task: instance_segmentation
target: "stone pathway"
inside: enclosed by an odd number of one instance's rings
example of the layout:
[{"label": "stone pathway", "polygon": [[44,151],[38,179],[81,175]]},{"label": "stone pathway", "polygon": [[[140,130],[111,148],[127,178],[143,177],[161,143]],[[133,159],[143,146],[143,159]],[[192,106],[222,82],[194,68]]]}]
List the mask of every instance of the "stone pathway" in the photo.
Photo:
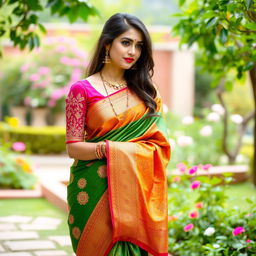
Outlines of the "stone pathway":
[{"label": "stone pathway", "polygon": [[[68,254],[67,249],[70,251],[71,243],[69,236],[54,235],[54,230],[56,230],[62,221],[61,219],[47,217],[41,216],[36,218],[29,216],[22,216],[15,215],[11,216],[0,216],[0,256],[75,256],[75,254]],[[41,232],[45,232],[47,230],[51,230],[51,236],[44,237]]]}]

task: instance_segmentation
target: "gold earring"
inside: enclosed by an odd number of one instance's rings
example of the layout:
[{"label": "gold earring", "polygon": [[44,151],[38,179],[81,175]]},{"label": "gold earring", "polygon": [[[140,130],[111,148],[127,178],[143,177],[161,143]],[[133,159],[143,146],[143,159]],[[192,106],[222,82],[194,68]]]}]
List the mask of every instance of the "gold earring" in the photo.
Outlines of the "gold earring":
[{"label": "gold earring", "polygon": [[109,51],[107,48],[105,55],[105,59],[104,57],[103,63],[107,63],[105,64],[111,63],[111,60],[109,55]]}]

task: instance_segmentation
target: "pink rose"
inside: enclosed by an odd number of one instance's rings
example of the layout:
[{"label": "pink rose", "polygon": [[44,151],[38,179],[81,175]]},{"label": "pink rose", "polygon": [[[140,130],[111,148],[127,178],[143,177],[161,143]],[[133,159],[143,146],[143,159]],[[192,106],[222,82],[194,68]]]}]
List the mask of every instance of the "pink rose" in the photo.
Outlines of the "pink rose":
[{"label": "pink rose", "polygon": [[18,152],[25,151],[26,147],[26,145],[22,142],[14,142],[12,145],[13,150],[18,151]]},{"label": "pink rose", "polygon": [[32,74],[29,78],[30,81],[34,82],[39,80],[40,78],[40,76],[39,75],[35,73],[36,74]]},{"label": "pink rose", "polygon": [[249,239],[248,240],[247,238],[246,243],[251,243],[253,241]]},{"label": "pink rose", "polygon": [[199,188],[201,183],[200,181],[193,181],[191,185],[191,189],[194,189],[192,190]]},{"label": "pink rose", "polygon": [[234,228],[232,232],[233,236],[236,236],[246,231],[245,230],[243,227],[237,227],[235,228]]},{"label": "pink rose", "polygon": [[186,170],[186,165],[183,163],[179,163],[175,166],[179,169],[180,172],[184,173]]},{"label": "pink rose", "polygon": [[48,74],[50,71],[50,69],[48,67],[42,66],[40,68],[39,66],[38,72],[39,74],[44,75]]},{"label": "pink rose", "polygon": [[189,174],[192,175],[197,172],[198,168],[198,166],[193,166],[193,167],[189,169]]},{"label": "pink rose", "polygon": [[193,211],[189,213],[189,218],[194,219],[192,218],[197,218],[199,215],[198,211]]},{"label": "pink rose", "polygon": [[187,225],[182,229],[186,232],[187,232],[193,229],[194,227],[195,226],[191,223]]}]

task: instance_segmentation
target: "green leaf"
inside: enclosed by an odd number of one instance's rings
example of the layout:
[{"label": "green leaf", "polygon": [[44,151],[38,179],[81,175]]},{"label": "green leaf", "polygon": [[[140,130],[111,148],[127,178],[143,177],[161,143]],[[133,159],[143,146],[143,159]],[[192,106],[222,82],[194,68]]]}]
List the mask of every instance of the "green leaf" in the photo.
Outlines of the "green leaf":
[{"label": "green leaf", "polygon": [[214,17],[210,19],[209,20],[206,24],[206,28],[209,28],[215,25],[216,25],[217,21],[218,21],[218,17]]},{"label": "green leaf", "polygon": [[45,35],[47,31],[46,30],[44,26],[40,23],[39,22],[38,26],[41,32],[43,32]]},{"label": "green leaf", "polygon": [[79,8],[79,16],[85,21],[89,20],[88,19],[89,13],[90,15],[90,10],[86,4],[81,4]]},{"label": "green leaf", "polygon": [[256,31],[256,23],[247,23],[244,25],[247,29],[254,30]]},{"label": "green leaf", "polygon": [[255,64],[253,61],[248,62],[245,66],[244,65],[242,70],[244,71],[247,71],[251,69],[252,69]]},{"label": "green leaf", "polygon": [[254,203],[250,198],[246,198],[246,202],[248,202],[250,204],[254,204]]},{"label": "green leaf", "polygon": [[60,11],[63,7],[63,2],[61,0],[57,0],[52,2],[53,4],[51,6],[51,13],[54,14]]},{"label": "green leaf", "polygon": [[75,22],[79,15],[79,11],[80,7],[79,9],[80,6],[75,6],[71,8],[70,9],[68,13],[68,16],[69,20],[71,23]]},{"label": "green leaf", "polygon": [[39,0],[26,0],[26,2],[30,10],[36,11],[43,10],[42,6],[40,5]]},{"label": "green leaf", "polygon": [[17,15],[15,16],[20,16],[24,14],[24,10],[22,9],[18,6],[13,10],[13,14]]},{"label": "green leaf", "polygon": [[10,35],[11,40],[14,41],[15,41],[16,37],[17,39],[16,34],[16,30],[11,30]]},{"label": "green leaf", "polygon": [[40,45],[40,39],[38,35],[36,33],[33,39],[34,41],[34,45],[37,47],[41,46]]},{"label": "green leaf", "polygon": [[228,30],[227,30],[224,28],[222,28],[220,34],[220,40],[223,45],[227,42],[228,36]]},{"label": "green leaf", "polygon": [[183,6],[186,0],[179,0],[179,5],[180,7]]},{"label": "green leaf", "polygon": [[253,0],[246,0],[246,4],[247,10],[250,8],[253,2]]},{"label": "green leaf", "polygon": [[4,29],[0,29],[0,37],[4,35],[6,31]]},{"label": "green leaf", "polygon": [[65,15],[69,12],[70,8],[71,7],[66,6],[63,8],[62,9],[59,13],[59,16],[61,16]]}]

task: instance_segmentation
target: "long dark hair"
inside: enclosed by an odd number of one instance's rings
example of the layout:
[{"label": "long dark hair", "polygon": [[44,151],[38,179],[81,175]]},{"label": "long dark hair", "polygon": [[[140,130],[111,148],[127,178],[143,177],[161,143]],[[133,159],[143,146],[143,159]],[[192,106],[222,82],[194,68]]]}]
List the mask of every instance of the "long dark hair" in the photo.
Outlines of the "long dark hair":
[{"label": "long dark hair", "polygon": [[87,69],[87,77],[101,71],[104,65],[102,62],[105,56],[105,45],[111,44],[116,37],[130,29],[132,27],[138,30],[142,33],[143,39],[143,44],[141,54],[139,58],[136,63],[136,69],[131,69],[125,70],[124,77],[126,79],[128,86],[145,104],[149,109],[149,115],[154,114],[156,109],[156,103],[154,99],[157,93],[155,88],[152,82],[154,63],[152,56],[152,45],[151,41],[150,36],[144,24],[136,17],[132,15],[124,13],[117,13],[110,17],[105,24],[102,32],[98,41],[94,54],[90,63]]}]

